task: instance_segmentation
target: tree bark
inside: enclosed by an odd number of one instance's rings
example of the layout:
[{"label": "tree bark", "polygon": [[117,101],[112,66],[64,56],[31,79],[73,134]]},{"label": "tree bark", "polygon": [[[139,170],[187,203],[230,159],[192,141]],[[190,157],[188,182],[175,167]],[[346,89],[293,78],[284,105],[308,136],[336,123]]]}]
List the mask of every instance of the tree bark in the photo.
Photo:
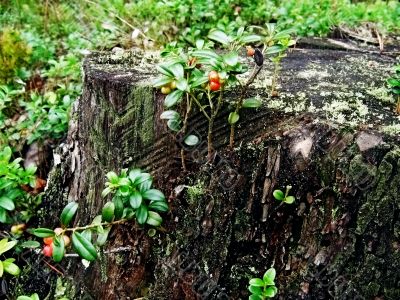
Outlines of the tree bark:
[{"label": "tree bark", "polygon": [[[275,266],[280,299],[399,299],[400,235],[399,207],[400,161],[399,136],[383,133],[399,120],[385,101],[392,101],[382,88],[394,59],[390,57],[351,51],[323,49],[296,49],[284,60],[278,86],[279,98],[268,98],[265,83],[270,84],[272,64],[266,65],[248,95],[262,95],[263,107],[257,110],[242,110],[236,133],[236,147],[232,153],[226,146],[229,142],[228,107],[224,108],[214,125],[214,148],[218,151],[212,164],[207,164],[206,122],[200,112],[195,112],[189,121],[188,133],[192,130],[204,138],[194,149],[185,149],[189,173],[181,173],[179,150],[182,144],[171,135],[159,117],[163,109],[163,96],[149,86],[157,56],[134,51],[121,54],[93,54],[84,61],[84,91],[74,107],[68,139],[57,155],[57,163],[53,169],[45,205],[57,211],[70,200],[79,201],[80,207],[75,225],[88,223],[98,214],[106,200],[100,196],[107,171],[136,166],[151,171],[156,180],[155,186],[169,196],[171,211],[164,216],[164,231],[158,231],[154,237],[149,237],[146,230],[131,224],[114,229],[105,250],[124,250],[103,255],[86,269],[77,258],[69,258],[63,266],[66,276],[63,280],[72,282],[74,298],[116,299],[248,299],[248,279],[259,277],[271,266]],[[285,185],[293,185],[291,192],[296,198],[294,205],[282,204],[272,198],[273,189],[285,189]],[[230,91],[226,96],[235,99],[235,91]]]}]

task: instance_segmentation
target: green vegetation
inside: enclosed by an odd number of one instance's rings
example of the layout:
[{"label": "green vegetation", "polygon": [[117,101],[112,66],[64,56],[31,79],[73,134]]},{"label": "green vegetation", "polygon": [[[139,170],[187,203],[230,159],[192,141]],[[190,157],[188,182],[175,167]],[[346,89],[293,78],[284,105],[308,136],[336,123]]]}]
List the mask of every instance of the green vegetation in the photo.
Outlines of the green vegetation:
[{"label": "green vegetation", "polygon": [[[199,137],[188,133],[188,117],[197,108],[208,122],[208,159],[212,162],[214,121],[219,118],[222,105],[229,106],[230,148],[234,148],[235,128],[239,121],[242,108],[258,108],[262,102],[257,98],[247,98],[246,91],[267,59],[273,61],[271,96],[277,96],[276,84],[282,59],[286,56],[288,48],[296,44],[291,36],[326,36],[336,26],[354,27],[368,21],[383,35],[400,33],[400,6],[398,1],[302,0],[245,0],[241,1],[219,0],[140,0],[136,1],[108,0],[39,1],[33,0],[12,0],[0,2],[0,226],[6,237],[0,241],[0,255],[7,251],[10,257],[0,259],[0,276],[19,276],[19,267],[14,264],[15,258],[25,249],[37,248],[41,245],[26,234],[31,233],[44,239],[43,254],[57,262],[61,261],[69,247],[84,259],[91,261],[96,259],[98,247],[103,246],[113,225],[130,222],[142,227],[150,225],[149,235],[153,237],[163,221],[159,213],[168,211],[168,205],[163,193],[152,188],[152,176],[137,169],[108,173],[104,197],[113,196],[103,207],[100,214],[89,225],[70,227],[79,205],[71,201],[60,214],[61,227],[55,229],[41,228],[27,230],[37,215],[45,183],[47,168],[23,167],[23,158],[32,145],[57,145],[66,135],[72,104],[82,91],[81,61],[91,50],[109,50],[115,47],[125,48],[162,49],[163,62],[157,69],[163,76],[154,84],[166,95],[165,102],[166,109],[161,116],[186,145],[192,147],[198,144]],[[250,283],[251,299],[264,299],[276,296],[275,270],[270,268],[261,279],[252,279]],[[392,93],[399,96],[396,110],[400,114],[400,70],[397,66],[394,76],[387,81]],[[254,59],[254,69],[246,79],[239,76],[247,71],[242,53],[246,45],[248,55]],[[278,201],[289,204],[295,201],[288,186],[285,193],[277,189],[273,194]],[[188,189],[190,199],[199,198],[205,189],[200,183]],[[225,97],[232,87],[241,89],[236,97]],[[398,135],[398,123],[384,129]],[[39,299],[38,294],[17,299]],[[184,152],[182,148],[182,166],[186,170]]]}]

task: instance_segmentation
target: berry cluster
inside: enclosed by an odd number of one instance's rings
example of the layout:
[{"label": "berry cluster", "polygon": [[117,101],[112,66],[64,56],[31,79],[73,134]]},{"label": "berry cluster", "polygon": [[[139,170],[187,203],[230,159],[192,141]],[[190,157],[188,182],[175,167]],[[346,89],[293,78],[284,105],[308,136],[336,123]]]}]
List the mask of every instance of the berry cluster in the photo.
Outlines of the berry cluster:
[{"label": "berry cluster", "polygon": [[[47,238],[43,238],[44,246],[42,251],[43,255],[48,257],[52,257],[53,253],[53,244],[54,240],[53,237],[45,237]],[[65,234],[63,236],[65,248],[66,247],[70,245],[70,238],[66,235]],[[54,231],[56,235],[60,235],[63,231],[63,229],[61,228],[56,228]]]},{"label": "berry cluster", "polygon": [[177,88],[176,81],[173,81],[168,84],[161,87],[161,93],[166,95],[171,93],[171,92]]},{"label": "berry cluster", "polygon": [[210,71],[208,76],[209,82],[209,87],[211,91],[217,91],[220,89],[221,85],[221,79],[219,73],[216,71]]}]

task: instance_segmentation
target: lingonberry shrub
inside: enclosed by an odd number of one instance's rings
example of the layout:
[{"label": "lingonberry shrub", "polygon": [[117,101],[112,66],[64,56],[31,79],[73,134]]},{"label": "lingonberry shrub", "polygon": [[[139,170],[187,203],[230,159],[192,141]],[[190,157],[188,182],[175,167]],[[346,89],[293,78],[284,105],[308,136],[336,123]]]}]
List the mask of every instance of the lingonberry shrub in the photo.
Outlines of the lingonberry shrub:
[{"label": "lingonberry shrub", "polygon": [[275,282],[276,272],[274,268],[270,268],[264,274],[262,279],[260,278],[254,278],[250,279],[249,284],[249,288],[248,288],[251,293],[250,297],[249,295],[249,300],[264,300],[266,299],[275,297],[278,291],[275,285]]},{"label": "lingonberry shrub", "polygon": [[29,231],[36,236],[43,238],[44,247],[42,251],[43,255],[50,257],[56,262],[60,262],[63,258],[72,241],[72,248],[79,256],[88,261],[93,261],[98,257],[97,248],[105,244],[111,229],[113,225],[121,224],[136,220],[139,225],[147,224],[158,228],[162,222],[162,218],[159,213],[168,211],[168,206],[164,194],[159,190],[152,188],[153,180],[151,175],[138,169],[128,170],[124,168],[118,176],[115,172],[110,172],[106,174],[107,179],[106,186],[102,193],[103,198],[112,195],[112,200],[105,203],[101,211],[101,214],[95,217],[89,225],[73,227],[68,227],[77,212],[78,206],[77,202],[71,202],[65,206],[60,216],[60,220],[61,226],[53,230],[48,228],[39,228]]}]

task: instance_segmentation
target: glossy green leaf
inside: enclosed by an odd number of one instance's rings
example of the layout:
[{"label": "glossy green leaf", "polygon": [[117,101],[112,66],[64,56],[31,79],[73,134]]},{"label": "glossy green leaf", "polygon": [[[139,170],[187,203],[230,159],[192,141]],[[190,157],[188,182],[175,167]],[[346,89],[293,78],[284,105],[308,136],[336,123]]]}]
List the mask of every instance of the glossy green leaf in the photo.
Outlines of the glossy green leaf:
[{"label": "glossy green leaf", "polygon": [[166,76],[167,77],[173,77],[174,75],[170,69],[166,66],[162,65],[157,65],[159,66],[156,66],[157,71],[162,74]]},{"label": "glossy green leaf", "polygon": [[144,199],[148,199],[154,201],[165,201],[165,195],[160,191],[156,189],[150,189],[143,193],[142,195]]},{"label": "glossy green leaf", "polygon": [[176,90],[167,95],[167,96],[164,101],[164,106],[168,108],[169,108],[175,105],[181,101],[183,95],[183,91],[179,90]]},{"label": "glossy green leaf", "polygon": [[105,197],[112,192],[112,189],[109,187],[105,187],[107,188],[103,189],[101,196],[104,197]]},{"label": "glossy green leaf", "polygon": [[192,88],[197,87],[207,82],[208,82],[208,76],[204,75],[203,76],[197,77],[196,77],[191,84]]},{"label": "glossy green leaf", "polygon": [[0,207],[0,222],[2,223],[6,223],[7,219],[7,213],[5,209],[4,211],[4,209]]},{"label": "glossy green leaf", "polygon": [[130,220],[131,219],[136,215],[134,210],[133,209],[128,207],[129,208],[124,208],[124,209],[123,213],[122,218]]},{"label": "glossy green leaf", "polygon": [[114,197],[114,199],[112,200],[115,206],[114,215],[115,215],[115,219],[117,220],[121,219],[123,213],[124,205],[122,199],[119,197]]},{"label": "glossy green leaf", "polygon": [[38,237],[43,238],[48,237],[52,237],[56,235],[52,229],[44,228],[38,228],[30,231],[32,234]]},{"label": "glossy green leaf", "polygon": [[156,88],[158,88],[166,85],[170,83],[175,79],[171,77],[160,77],[162,78],[158,78],[153,81],[152,86]]},{"label": "glossy green leaf", "polygon": [[106,178],[109,179],[107,180],[113,184],[118,184],[119,180],[119,178],[117,174],[115,172],[111,171],[106,174]]},{"label": "glossy green leaf", "polygon": [[6,260],[2,262],[4,271],[5,272],[14,276],[18,276],[20,273],[20,269],[17,265],[13,263],[16,260],[12,259],[6,259]]},{"label": "glossy green leaf", "polygon": [[146,221],[148,217],[148,210],[146,206],[145,205],[141,205],[136,211],[136,217],[139,224],[144,224]]},{"label": "glossy green leaf", "polygon": [[247,35],[242,37],[241,36],[240,41],[244,44],[246,44],[253,43],[261,41],[262,37],[258,35]]},{"label": "glossy green leaf", "polygon": [[170,119],[169,121],[168,119],[167,126],[173,131],[178,132],[181,128],[181,121],[179,120],[174,119]]},{"label": "glossy green leaf", "polygon": [[249,296],[249,300],[263,300],[262,296],[253,294]]},{"label": "glossy green leaf", "polygon": [[115,208],[115,204],[112,202],[106,202],[102,209],[102,220],[106,222],[112,222],[112,221],[114,217]]},{"label": "glossy green leaf", "polygon": [[3,263],[0,259],[0,279],[3,275],[4,271]]},{"label": "glossy green leaf", "polygon": [[186,145],[190,146],[194,146],[198,144],[199,142],[199,138],[195,135],[189,135],[185,137],[184,142]]},{"label": "glossy green leaf", "polygon": [[264,285],[264,281],[262,279],[258,278],[252,278],[249,282],[250,285],[257,287],[263,287]]},{"label": "glossy green leaf", "polygon": [[135,191],[130,195],[129,200],[130,206],[134,209],[136,209],[140,207],[142,203],[142,195],[139,191]]},{"label": "glossy green leaf", "polygon": [[285,196],[283,192],[280,190],[274,190],[273,195],[275,199],[280,201],[284,200]]},{"label": "glossy green leaf", "polygon": [[274,281],[276,276],[276,270],[274,268],[270,268],[264,273],[263,278],[264,282],[268,284],[269,285],[274,285]]},{"label": "glossy green leaf", "polygon": [[[85,229],[85,230],[81,232],[81,234],[84,238],[90,242],[92,242],[92,235],[93,237],[92,230],[90,229]],[[96,231],[101,233],[104,232],[104,228],[103,230],[102,225],[100,225],[96,227]],[[100,231],[97,229],[101,227],[102,228]]]},{"label": "glossy green leaf", "polygon": [[219,59],[219,55],[212,50],[197,50],[192,53],[192,55],[196,57],[201,58],[215,59],[215,60]]},{"label": "glossy green leaf", "polygon": [[228,65],[231,66],[235,66],[238,62],[239,56],[238,58],[238,53],[234,52],[230,52],[230,53],[224,55],[223,58],[224,62]]},{"label": "glossy green leaf", "polygon": [[73,218],[78,208],[78,203],[76,202],[69,202],[64,208],[61,214],[60,218],[61,224],[67,227]]},{"label": "glossy green leaf", "polygon": [[183,66],[179,63],[177,63],[169,66],[169,70],[172,72],[176,79],[180,79],[184,77],[184,70]]},{"label": "glossy green leaf", "polygon": [[202,39],[198,39],[200,40],[196,40],[196,48],[198,49],[202,49],[204,47],[205,41]]},{"label": "glossy green leaf", "polygon": [[177,89],[183,91],[187,91],[189,86],[188,87],[188,83],[186,79],[184,78],[182,78],[178,80],[176,84],[177,84]]},{"label": "glossy green leaf", "polygon": [[5,196],[1,196],[3,197],[0,197],[0,207],[5,208],[3,209],[11,211],[15,209],[15,206],[13,200]]},{"label": "glossy green leaf", "polygon": [[39,242],[35,241],[26,241],[20,244],[21,247],[24,248],[32,249],[40,247],[42,245]]},{"label": "glossy green leaf", "polygon": [[103,233],[98,234],[97,237],[96,243],[98,246],[102,246],[106,243],[109,233],[111,229],[111,225],[110,227],[105,228],[103,232]]},{"label": "glossy green leaf", "polygon": [[227,45],[232,42],[232,38],[230,37],[225,33],[219,30],[213,30],[208,34],[208,38],[214,41],[216,41],[226,46]]},{"label": "glossy green leaf", "polygon": [[62,259],[64,255],[65,251],[65,247],[64,240],[63,236],[56,236],[53,241],[53,250],[52,257],[55,262],[60,262]]},{"label": "glossy green leaf", "polygon": [[142,176],[142,171],[140,169],[136,168],[130,171],[128,176],[132,184],[136,185],[138,181],[139,181]]},{"label": "glossy green leaf", "polygon": [[169,120],[173,119],[178,120],[180,119],[180,117],[179,113],[173,110],[166,110],[168,111],[164,111],[160,116],[160,119],[164,119]]},{"label": "glossy green leaf", "polygon": [[238,123],[239,118],[239,114],[235,112],[231,112],[229,115],[228,120],[229,124],[231,124],[231,125],[236,123],[237,121]]},{"label": "glossy green leaf", "polygon": [[11,241],[9,242],[7,238],[5,238],[0,241],[0,255],[8,251],[14,247],[17,243],[17,241]]},{"label": "glossy green leaf", "polygon": [[243,103],[242,107],[247,108],[256,108],[260,107],[262,103],[259,99],[253,98],[248,98],[250,99],[245,99],[243,102]]},{"label": "glossy green leaf", "polygon": [[146,221],[147,224],[151,225],[156,227],[161,225],[162,221],[162,218],[157,212],[151,211],[148,212],[148,217]]},{"label": "glossy green leaf", "polygon": [[274,298],[277,293],[277,288],[274,286],[269,286],[271,287],[267,287],[263,293],[264,296],[270,298]]},{"label": "glossy green leaf", "polygon": [[260,287],[251,285],[249,287],[249,291],[253,294],[258,295],[262,295],[262,289]]},{"label": "glossy green leaf", "polygon": [[295,202],[295,197],[293,196],[287,196],[284,201],[284,202],[288,204],[293,204],[291,203]]},{"label": "glossy green leaf", "polygon": [[89,241],[83,237],[80,233],[75,231],[72,235],[72,244],[76,252],[83,258],[89,261],[93,261],[96,260],[97,256],[97,252],[95,248],[90,241]]},{"label": "glossy green leaf", "polygon": [[151,201],[149,205],[149,209],[155,210],[160,212],[164,212],[168,211],[169,208],[167,202],[163,201]]}]

